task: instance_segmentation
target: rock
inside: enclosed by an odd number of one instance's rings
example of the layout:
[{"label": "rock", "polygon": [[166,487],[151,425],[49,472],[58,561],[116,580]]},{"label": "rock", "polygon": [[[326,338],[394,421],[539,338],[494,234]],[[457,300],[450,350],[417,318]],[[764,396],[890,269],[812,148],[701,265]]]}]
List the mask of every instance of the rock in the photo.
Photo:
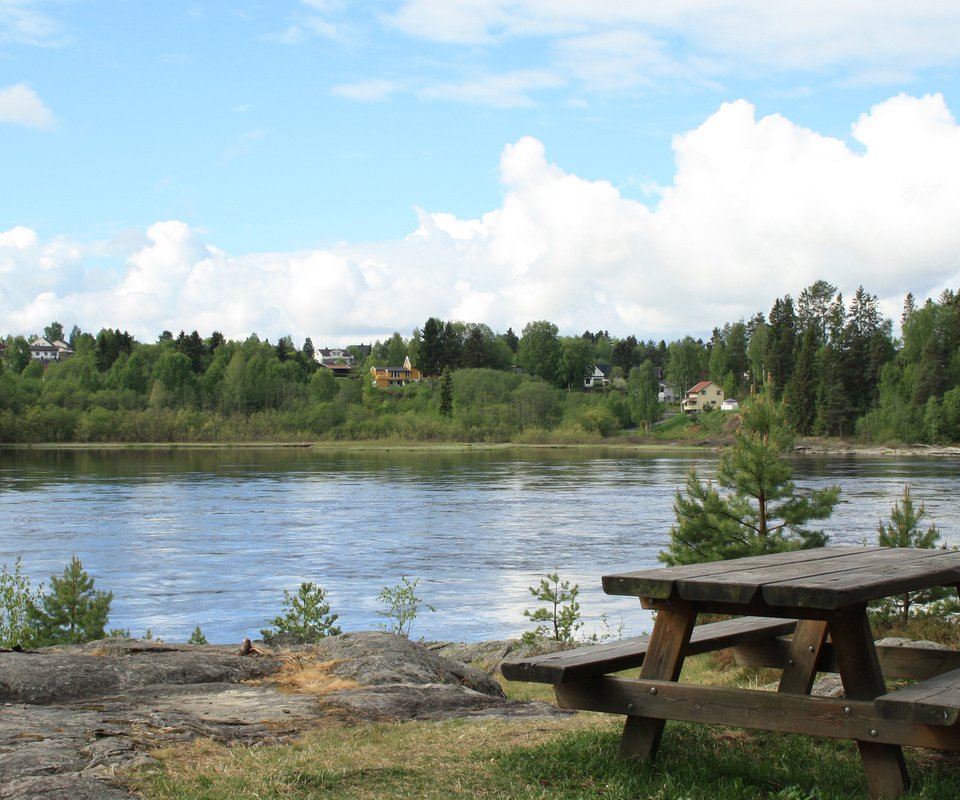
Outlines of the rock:
[{"label": "rock", "polygon": [[[442,719],[460,716],[555,716],[567,713],[547,704],[506,701],[499,683],[484,671],[432,652],[426,647],[390,633],[347,633],[323,640],[320,644],[284,652],[262,650],[251,645],[243,656],[239,647],[173,645],[133,640],[114,640],[26,652],[0,651],[0,800],[25,800],[29,798],[113,799],[133,797],[120,786],[123,770],[153,761],[147,753],[153,748],[204,737],[220,742],[265,743],[287,740],[331,715],[356,719]],[[297,677],[323,677],[315,684]]]},{"label": "rock", "polygon": [[0,652],[0,702],[19,702],[37,704],[66,703],[126,693],[132,689],[155,684],[198,684],[220,682],[232,683],[264,677],[277,671],[282,663],[277,659],[244,657],[230,654],[207,652],[194,652],[164,648],[132,656],[119,649],[104,655],[85,655],[62,652]]},{"label": "rock", "polygon": [[337,662],[332,669],[336,675],[354,680],[365,687],[387,684],[451,684],[468,688],[480,693],[500,698],[505,697],[498,682],[480,669],[440,656],[400,635],[383,632],[345,633],[325,639],[316,646],[316,653],[321,658]]}]

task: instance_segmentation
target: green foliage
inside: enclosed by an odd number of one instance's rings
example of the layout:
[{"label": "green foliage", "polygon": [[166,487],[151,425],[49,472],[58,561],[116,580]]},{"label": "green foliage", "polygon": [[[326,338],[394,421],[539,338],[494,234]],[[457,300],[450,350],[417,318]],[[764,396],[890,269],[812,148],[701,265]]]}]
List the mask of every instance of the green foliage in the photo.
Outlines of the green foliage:
[{"label": "green foliage", "polygon": [[0,565],[0,648],[30,647],[36,635],[28,619],[28,610],[41,598],[41,589],[32,590],[29,579],[21,572],[21,557],[17,556],[11,573],[6,563]]},{"label": "green foliage", "polygon": [[453,384],[451,374],[449,369],[445,369],[442,375],[440,385],[440,404],[439,409],[441,414],[446,417],[452,416],[453,408]]},{"label": "green foliage", "polygon": [[[890,513],[890,520],[887,524],[882,521],[878,524],[878,544],[885,547],[931,549],[939,547],[946,550],[946,543],[939,544],[940,532],[932,523],[925,531],[921,529],[921,523],[926,515],[924,503],[915,508],[910,492],[909,485],[905,485],[901,500],[894,503]],[[885,599],[874,606],[874,611],[881,615],[895,613],[904,624],[910,619],[911,610],[916,605],[923,605],[946,599],[954,590],[943,587],[935,587],[922,591],[905,593],[896,597]]]},{"label": "green foliage", "polygon": [[660,404],[658,398],[659,384],[653,363],[648,358],[638,367],[632,368],[629,373],[628,384],[628,395],[633,421],[648,432],[660,414]]},{"label": "green foliage", "polygon": [[58,644],[76,644],[104,638],[113,593],[94,590],[94,579],[85,571],[79,558],[74,555],[60,576],[52,575],[50,582],[50,593],[41,595],[39,603],[31,604],[28,610],[29,625],[36,631],[35,643],[39,646]]},{"label": "green foliage", "polygon": [[521,638],[525,644],[534,644],[540,640],[546,639],[562,642],[573,642],[577,631],[583,626],[580,620],[580,607],[577,599],[579,592],[578,584],[571,585],[568,580],[561,581],[558,572],[556,571],[541,578],[538,586],[529,586],[528,590],[538,602],[545,604],[532,611],[525,609],[524,616],[535,622],[539,623],[533,631],[525,632]]},{"label": "green foliage", "polygon": [[341,634],[341,629],[334,624],[339,616],[331,613],[329,604],[326,600],[327,590],[311,582],[303,582],[295,595],[284,589],[283,613],[270,621],[272,628],[262,629],[261,634],[266,644],[305,644],[314,643],[325,637]]},{"label": "green foliage", "polygon": [[387,619],[388,623],[382,626],[387,630],[409,638],[411,628],[422,606],[432,612],[436,612],[436,608],[423,602],[423,599],[416,594],[416,588],[419,583],[419,578],[410,581],[406,576],[402,576],[400,583],[392,587],[384,587],[377,599],[386,606],[385,610],[377,611],[378,615]]},{"label": "green foliage", "polygon": [[201,627],[197,625],[187,642],[187,644],[196,645],[204,645],[208,644],[208,641],[202,632]]},{"label": "green foliage", "polygon": [[693,563],[822,546],[827,541],[824,532],[803,528],[808,521],[824,519],[831,514],[840,494],[837,486],[799,495],[791,479],[792,471],[784,456],[793,441],[781,405],[764,396],[760,396],[745,405],[734,445],[722,453],[717,474],[718,489],[711,482],[703,483],[694,468],[689,474],[685,491],[677,491],[674,507],[677,523],[671,530],[671,540],[667,550],[660,554],[660,559],[670,565]]}]

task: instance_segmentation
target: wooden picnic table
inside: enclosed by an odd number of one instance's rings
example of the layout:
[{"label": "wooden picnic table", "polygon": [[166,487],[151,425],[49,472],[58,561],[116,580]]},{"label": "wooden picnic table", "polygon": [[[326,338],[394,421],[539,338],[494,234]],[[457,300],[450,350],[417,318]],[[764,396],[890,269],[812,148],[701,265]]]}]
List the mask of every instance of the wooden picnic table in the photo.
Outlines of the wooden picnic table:
[{"label": "wooden picnic table", "polygon": [[[666,720],[682,720],[856,740],[871,799],[892,800],[906,791],[908,780],[901,745],[960,751],[960,652],[907,648],[876,648],[867,616],[867,605],[872,601],[938,586],[960,587],[960,551],[850,547],[834,547],[603,576],[603,588],[608,594],[637,596],[644,607],[657,611],[651,635],[620,643],[534,658],[503,667],[507,678],[552,682],[562,707],[626,714],[621,753],[644,761],[655,755]],[[778,692],[694,685],[678,681],[685,656],[731,645],[751,663],[783,669]],[[842,679],[845,697],[837,699],[810,696],[817,671],[837,671]],[[888,693],[885,683],[885,677],[918,678],[922,682]],[[737,619],[696,626],[698,614],[729,615]],[[639,680],[609,674],[641,663]]]}]

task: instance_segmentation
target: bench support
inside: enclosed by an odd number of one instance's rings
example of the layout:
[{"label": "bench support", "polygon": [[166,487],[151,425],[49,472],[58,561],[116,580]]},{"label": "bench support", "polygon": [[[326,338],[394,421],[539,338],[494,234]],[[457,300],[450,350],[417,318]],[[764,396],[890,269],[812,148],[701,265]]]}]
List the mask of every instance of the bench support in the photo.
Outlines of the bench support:
[{"label": "bench support", "polygon": [[[656,679],[674,682],[679,678],[685,653],[698,615],[690,605],[679,603],[668,609],[662,610],[657,613],[647,653],[641,669],[641,678]],[[644,761],[652,759],[656,753],[663,732],[665,721],[661,719],[628,716],[623,731],[620,748],[621,755]]]},{"label": "bench support", "polygon": [[[871,701],[885,693],[885,684],[866,613],[866,606],[837,613],[830,621],[830,631],[839,671],[847,698],[853,700]],[[870,795],[873,800],[895,800],[905,792],[910,784],[901,746],[860,739],[857,742]]]}]

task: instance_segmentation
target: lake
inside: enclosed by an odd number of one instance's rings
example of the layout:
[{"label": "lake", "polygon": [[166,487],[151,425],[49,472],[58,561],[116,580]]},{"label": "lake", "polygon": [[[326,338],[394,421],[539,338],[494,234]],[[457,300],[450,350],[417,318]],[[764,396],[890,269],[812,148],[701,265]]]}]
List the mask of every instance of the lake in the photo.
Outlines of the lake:
[{"label": "lake", "polygon": [[[694,464],[704,477],[714,474],[714,453],[626,453],[612,450],[346,451],[280,448],[264,449],[0,451],[0,560],[11,568],[18,553],[32,582],[48,582],[76,553],[100,589],[114,592],[109,627],[128,628],[134,636],[149,631],[169,641],[185,641],[198,624],[211,642],[234,642],[254,637],[281,608],[284,588],[293,591],[306,579],[322,585],[344,631],[370,629],[382,623],[377,593],[406,577],[419,580],[418,594],[438,611],[421,611],[412,628],[413,637],[472,641],[516,636],[531,626],[522,611],[537,607],[527,588],[553,569],[578,586],[585,633],[634,635],[650,629],[650,617],[635,600],[604,596],[599,581],[604,573],[654,566],[669,537],[674,494]],[[960,463],[957,459],[804,457],[794,459],[796,484],[804,489],[839,483],[842,502],[823,526],[833,543],[876,544],[877,527],[908,483],[949,545],[960,544],[956,499],[960,485]]]}]

